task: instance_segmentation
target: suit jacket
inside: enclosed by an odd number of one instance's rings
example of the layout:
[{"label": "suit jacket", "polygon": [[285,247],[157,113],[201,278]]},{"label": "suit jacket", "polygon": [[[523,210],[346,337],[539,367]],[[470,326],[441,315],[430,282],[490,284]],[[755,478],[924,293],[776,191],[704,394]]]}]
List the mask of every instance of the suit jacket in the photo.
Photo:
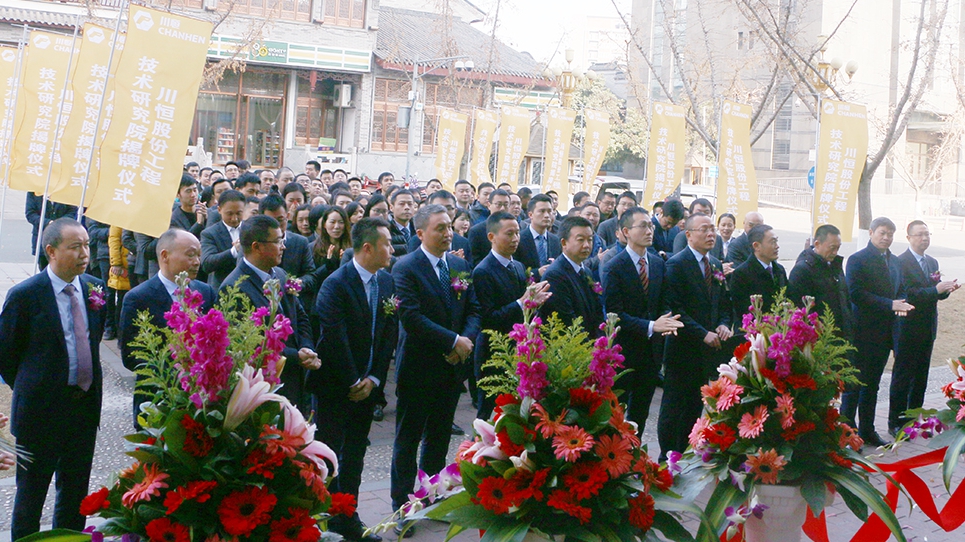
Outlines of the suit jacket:
[{"label": "suit jacket", "polygon": [[232,242],[231,236],[223,222],[219,222],[201,231],[201,246],[202,250],[201,263],[202,270],[208,274],[208,284],[217,290],[228,275],[234,271],[241,259],[241,255],[236,257],[231,254]]},{"label": "suit jacket", "polygon": [[837,255],[833,262],[828,262],[809,247],[800,253],[789,275],[787,297],[798,306],[803,306],[803,296],[814,297],[815,309],[821,315],[826,310],[830,310],[841,337],[853,341],[853,316],[849,290],[843,267],[843,258]]},{"label": "suit jacket", "polygon": [[157,238],[144,234],[138,233],[133,233],[137,244],[135,268],[135,274],[142,275],[146,277],[154,277],[159,271],[159,266],[156,252]]},{"label": "suit jacket", "polygon": [[91,267],[95,267],[98,261],[106,260],[109,261],[110,257],[110,250],[108,242],[110,229],[111,225],[85,218],[90,239],[91,251],[90,257],[91,259]]},{"label": "suit jacket", "polygon": [[170,224],[170,228],[182,229],[191,233],[200,240],[201,233],[205,228],[206,222],[197,223],[196,214],[192,213],[188,215],[181,210],[180,205],[176,205],[172,211]]},{"label": "suit jacket", "polygon": [[[680,314],[680,320],[684,325],[677,334],[667,336],[665,359],[667,364],[678,363],[686,363],[690,357],[695,357],[700,361],[713,360],[717,353],[703,342],[704,337],[721,325],[731,326],[731,310],[729,300],[723,284],[712,278],[710,288],[706,286],[700,265],[693,252],[689,248],[676,254],[667,261],[665,279],[666,290],[664,296],[667,309],[674,314]],[[714,270],[722,272],[721,262],[712,256],[708,256],[709,262]]]},{"label": "suit jacket", "polygon": [[[297,405],[302,405],[302,394],[305,388],[305,370],[301,366],[298,359],[298,351],[302,348],[313,348],[311,328],[307,315],[297,297],[283,292],[288,277],[280,267],[274,267],[271,274],[272,278],[278,279],[282,286],[281,312],[291,321],[291,326],[294,332],[287,339],[282,354],[286,359],[285,367],[280,377],[284,386],[279,392]],[[265,282],[241,259],[223,282],[219,291],[219,297],[225,296],[227,287],[237,284],[241,293],[248,297],[255,308],[268,307],[270,302],[263,292]]]},{"label": "suit jacket", "polygon": [[[444,288],[424,251],[420,249],[399,259],[392,271],[395,282],[395,291],[400,300],[399,315],[401,326],[399,344],[396,356],[398,389],[438,391],[458,386],[466,372],[465,368],[453,366],[444,359],[452,350],[458,334],[475,342],[480,329],[480,310],[473,284],[459,296],[452,292],[450,304],[446,305]],[[445,258],[452,278],[458,273],[468,274],[471,270],[467,261],[446,253]]]},{"label": "suit jacket", "polygon": [[749,240],[748,236],[746,233],[732,239],[729,245],[727,255],[724,261],[730,263],[734,263],[739,266],[753,256],[753,247]]},{"label": "suit jacket", "polygon": [[105,307],[95,311],[87,301],[91,285],[105,287],[104,282],[90,275],[83,274],[79,277],[88,320],[88,337],[92,358],[93,380],[90,391],[97,395],[90,412],[65,412],[63,400],[71,392],[68,386],[69,365],[67,346],[53,287],[48,273],[43,271],[17,284],[7,293],[0,316],[0,342],[4,350],[0,360],[0,375],[13,390],[11,410],[11,432],[19,438],[42,439],[55,439],[64,432],[66,427],[76,423],[79,416],[95,425],[99,423],[102,392],[102,373],[99,350],[104,328]]},{"label": "suit jacket", "polygon": [[676,225],[668,230],[663,229],[658,218],[654,215],[651,219],[654,228],[654,232],[652,248],[655,252],[665,252],[669,256],[674,253],[674,241],[680,232],[680,230]]},{"label": "suit jacket", "polygon": [[924,255],[929,271],[927,275],[910,249],[906,251],[896,258],[901,270],[901,287],[898,295],[916,308],[906,316],[898,319],[898,329],[899,337],[916,341],[934,341],[936,337],[938,320],[937,309],[937,301],[949,298],[950,292],[939,294],[936,287],[936,283],[930,275],[939,271],[939,264],[934,258],[928,255]]},{"label": "suit jacket", "polygon": [[[451,247],[451,251],[463,250],[464,258],[473,268],[476,262],[481,261],[475,259],[470,241],[467,238],[453,232]],[[417,250],[421,245],[421,241],[417,235],[413,235],[410,239],[407,246],[407,253],[411,253]]]},{"label": "suit jacket", "polygon": [[399,228],[394,219],[390,219],[389,222],[390,226],[391,242],[394,249],[394,256],[399,257],[407,253],[408,249],[408,244],[412,238],[418,239],[414,225],[414,223],[410,220],[407,226],[409,233],[409,238],[407,240],[402,230]]},{"label": "suit jacket", "polygon": [[901,282],[901,271],[897,259],[888,251],[889,256],[887,261],[880,251],[869,242],[867,247],[851,255],[847,262],[846,272],[855,320],[855,339],[867,342],[886,342],[889,346],[892,344],[894,316],[892,309],[893,300],[898,299]]},{"label": "suit jacket", "polygon": [[[160,328],[168,327],[163,314],[171,309],[173,302],[159,276],[155,275],[128,292],[124,297],[120,314],[118,343],[120,347],[122,362],[126,368],[133,371],[142,362],[135,358],[129,344],[138,335],[138,329],[135,325],[135,321],[139,313],[146,310],[151,315],[151,323]],[[189,289],[201,293],[203,300],[201,308],[202,313],[206,313],[214,304],[216,293],[209,285],[193,279],[189,284]]]},{"label": "suit jacket", "polygon": [[[683,250],[689,245],[686,237],[685,232],[681,231],[674,237],[673,246],[673,253],[675,254]],[[723,246],[723,241],[720,235],[717,235],[714,247],[708,252],[719,260],[724,261]]]},{"label": "suit jacket", "polygon": [[617,243],[616,231],[618,227],[618,220],[615,215],[614,217],[601,221],[597,228],[597,233],[604,242],[604,246],[608,247],[616,243]]},{"label": "suit jacket", "polygon": [[[523,296],[527,286],[527,278],[525,269],[519,261],[511,260],[509,267],[505,266],[490,252],[473,271],[472,280],[481,311],[481,330],[492,330],[502,333],[510,333],[514,324],[523,322],[523,312],[517,300]],[[485,333],[480,333],[475,350],[476,365],[479,365],[489,358],[490,350],[489,343],[491,338]]]},{"label": "suit jacket", "polygon": [[[390,361],[397,343],[398,333],[398,314],[386,314],[384,303],[395,294],[394,282],[390,274],[381,270],[375,275],[378,285],[378,299],[376,304],[374,345],[371,331],[373,317],[362,280],[354,264],[350,263],[339,268],[324,281],[315,302],[314,311],[320,322],[320,338],[316,351],[323,363],[320,369],[309,374],[309,386],[311,391],[334,402],[347,402],[348,389],[361,379],[370,376],[385,384]],[[373,359],[369,365],[370,351]]]},{"label": "suit jacket", "polygon": [[473,262],[481,263],[488,255],[491,251],[492,247],[487,235],[487,227],[486,220],[477,224],[473,225],[468,232],[468,241],[471,253],[471,258]]},{"label": "suit jacket", "polygon": [[582,325],[592,339],[602,334],[598,327],[604,322],[604,314],[600,295],[594,292],[590,283],[592,279],[588,271],[584,269],[583,276],[579,275],[566,257],[559,257],[550,266],[543,277],[549,284],[552,295],[542,307],[540,312],[547,317],[553,313],[557,314],[563,323],[568,326],[572,324],[577,317],[582,317]]},{"label": "suit jacket", "polygon": [[[539,279],[538,269],[541,268],[535,240],[529,226],[521,228],[520,239],[517,249],[514,255],[514,259],[520,262],[529,273]],[[562,251],[559,237],[548,231],[546,232],[547,256],[550,259],[558,259]]]},{"label": "suit jacket", "polygon": [[769,311],[777,294],[782,288],[786,288],[788,283],[785,269],[776,260],[771,264],[773,275],[769,274],[766,269],[756,257],[751,257],[732,272],[730,279],[731,298],[734,310],[738,320],[749,311],[751,295],[759,294],[763,296],[763,311]]},{"label": "suit jacket", "polygon": [[[32,226],[32,242],[31,246],[32,254],[35,254],[36,245],[40,229],[40,218],[43,208],[43,197],[32,192],[27,192],[25,203],[25,217]],[[77,212],[77,207],[75,206],[52,202],[48,199],[44,216],[44,227],[54,220],[66,216],[76,216]]]},{"label": "suit jacket", "polygon": [[311,273],[315,270],[315,264],[311,248],[306,238],[296,233],[290,231],[286,231],[285,236],[285,246],[280,267],[285,271],[288,276],[303,278]]},{"label": "suit jacket", "polygon": [[[619,331],[615,341],[621,345],[626,368],[638,368],[652,359],[652,341],[648,334],[651,322],[659,318],[664,307],[664,286],[665,264],[661,257],[649,252],[645,256],[648,262],[648,287],[645,292],[639,277],[639,268],[635,266],[629,253],[625,249],[604,265],[602,270],[603,304],[607,313],[616,313],[619,318]],[[654,339],[663,339],[658,333]]]}]

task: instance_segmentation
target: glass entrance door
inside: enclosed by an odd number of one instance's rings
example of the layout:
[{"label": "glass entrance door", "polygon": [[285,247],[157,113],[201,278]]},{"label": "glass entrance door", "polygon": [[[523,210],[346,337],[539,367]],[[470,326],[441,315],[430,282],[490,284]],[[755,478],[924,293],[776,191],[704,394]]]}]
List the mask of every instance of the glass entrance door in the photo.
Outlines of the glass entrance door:
[{"label": "glass entrance door", "polygon": [[280,98],[244,95],[242,106],[242,115],[245,120],[245,128],[243,132],[242,155],[254,166],[276,169],[280,167],[281,147],[281,135],[283,131],[284,113],[284,100]]}]

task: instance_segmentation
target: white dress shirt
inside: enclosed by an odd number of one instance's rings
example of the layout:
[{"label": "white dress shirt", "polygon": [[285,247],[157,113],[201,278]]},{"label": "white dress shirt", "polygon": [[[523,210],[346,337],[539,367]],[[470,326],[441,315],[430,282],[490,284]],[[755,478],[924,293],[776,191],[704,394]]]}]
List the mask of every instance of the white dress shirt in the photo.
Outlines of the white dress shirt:
[{"label": "white dress shirt", "polygon": [[[67,348],[69,366],[68,385],[77,385],[77,362],[76,343],[78,339],[74,334],[73,320],[69,297],[64,290],[68,283],[56,275],[49,265],[46,270],[51,282],[56,301]],[[73,296],[79,301],[84,321],[84,327],[89,329],[89,323],[87,315],[85,294],[78,276],[74,278],[71,283],[75,289]],[[84,337],[80,340],[89,340],[89,337]]]}]

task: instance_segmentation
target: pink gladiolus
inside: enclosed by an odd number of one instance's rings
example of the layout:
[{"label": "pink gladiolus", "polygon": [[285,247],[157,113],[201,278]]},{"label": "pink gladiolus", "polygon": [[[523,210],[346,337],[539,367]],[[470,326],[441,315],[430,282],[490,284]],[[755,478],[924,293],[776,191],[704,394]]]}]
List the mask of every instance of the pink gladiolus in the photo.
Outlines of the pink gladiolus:
[{"label": "pink gladiolus", "polygon": [[261,369],[256,370],[249,365],[244,368],[228,402],[224,425],[225,429],[232,430],[242,423],[258,406],[269,401],[282,402],[286,400],[280,395],[271,392],[272,385],[265,381]]}]

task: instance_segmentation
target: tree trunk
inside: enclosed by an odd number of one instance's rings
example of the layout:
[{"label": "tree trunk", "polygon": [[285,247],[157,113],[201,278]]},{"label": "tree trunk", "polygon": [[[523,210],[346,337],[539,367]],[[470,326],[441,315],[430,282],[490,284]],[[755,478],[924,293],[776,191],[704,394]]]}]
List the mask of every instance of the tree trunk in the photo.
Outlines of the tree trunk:
[{"label": "tree trunk", "polygon": [[880,163],[875,164],[869,159],[866,163],[859,181],[858,194],[857,198],[858,208],[859,229],[868,229],[873,218],[873,213],[871,203],[871,187],[872,179],[877,168]]}]

